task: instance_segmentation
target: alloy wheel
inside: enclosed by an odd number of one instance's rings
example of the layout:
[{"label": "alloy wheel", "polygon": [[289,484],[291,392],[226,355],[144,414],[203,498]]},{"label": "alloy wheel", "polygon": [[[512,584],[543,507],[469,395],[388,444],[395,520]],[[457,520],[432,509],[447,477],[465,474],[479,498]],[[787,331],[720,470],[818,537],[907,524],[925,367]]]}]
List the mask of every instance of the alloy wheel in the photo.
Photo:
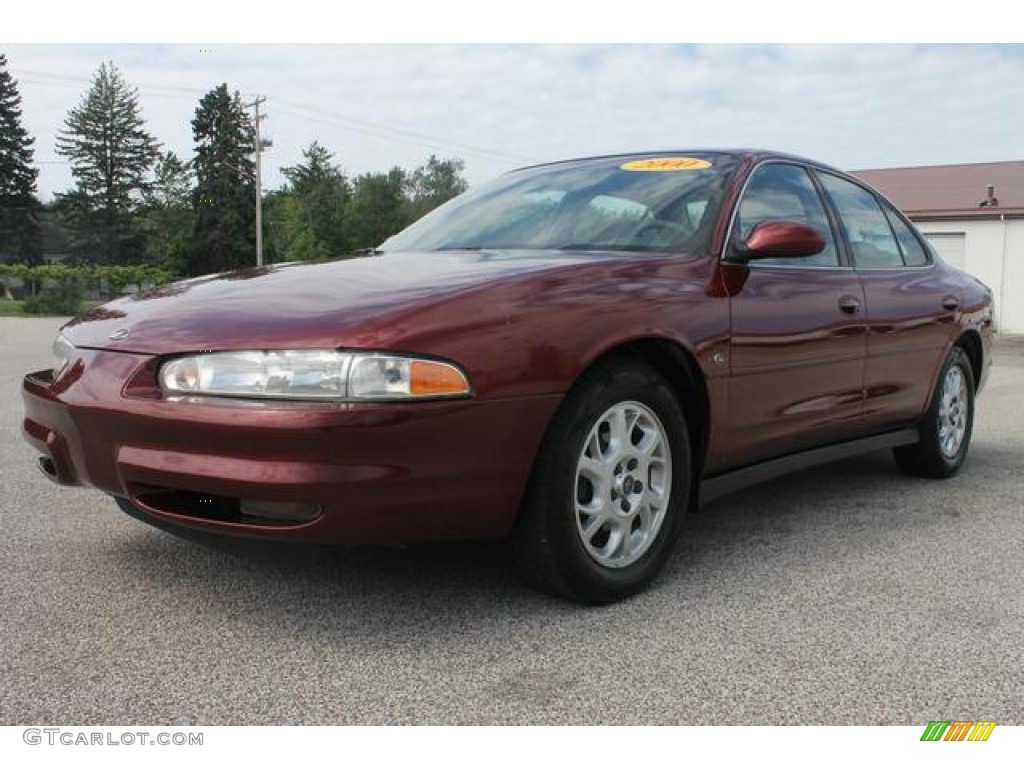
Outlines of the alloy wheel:
[{"label": "alloy wheel", "polygon": [[637,561],[649,550],[663,524],[669,505],[672,483],[671,451],[665,429],[655,413],[641,402],[625,401],[613,405],[595,421],[587,437],[577,462],[574,490],[575,517],[578,533],[588,555],[600,565],[611,568],[623,568]]},{"label": "alloy wheel", "polygon": [[951,458],[959,452],[967,428],[968,410],[967,384],[962,369],[954,364],[947,372],[944,378],[940,404],[938,414],[938,427],[939,441],[942,452],[947,458]]}]

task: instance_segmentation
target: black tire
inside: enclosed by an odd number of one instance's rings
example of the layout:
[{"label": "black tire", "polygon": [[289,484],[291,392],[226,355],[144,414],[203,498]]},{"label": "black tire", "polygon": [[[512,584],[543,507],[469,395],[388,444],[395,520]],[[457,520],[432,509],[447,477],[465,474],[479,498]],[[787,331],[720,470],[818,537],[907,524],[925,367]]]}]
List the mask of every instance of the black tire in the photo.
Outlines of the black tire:
[{"label": "black tire", "polygon": [[[910,475],[939,479],[951,477],[959,471],[967,456],[973,427],[975,407],[975,382],[971,362],[963,349],[958,346],[952,349],[939,374],[930,406],[919,426],[920,438],[918,443],[894,449],[895,460],[902,471]],[[950,376],[963,382],[962,396],[955,398],[955,413],[962,415],[963,433],[958,443],[948,441],[948,436],[942,433],[946,417],[947,382]]]},{"label": "black tire", "polygon": [[[603,361],[584,373],[571,390],[549,428],[535,464],[513,540],[514,553],[520,577],[534,588],[571,600],[595,604],[607,604],[639,592],[655,578],[668,559],[685,514],[691,483],[691,456],[685,415],[666,379],[638,358],[623,356]],[[612,422],[607,418],[611,412],[620,412],[636,417],[633,428],[624,430],[629,443],[625,450],[642,457],[640,443],[660,445],[655,458],[641,458],[645,465],[630,470],[638,461],[627,457],[617,478],[605,486],[610,505],[590,523],[603,526],[588,538],[577,505],[588,483],[580,474],[584,452],[603,439],[601,430]],[[624,553],[633,548],[634,562],[625,553],[615,567],[598,561],[595,542],[606,536],[604,546],[611,548],[614,534]],[[604,466],[619,466],[608,437],[609,460]],[[592,482],[589,503],[596,503],[598,484]],[[636,525],[641,509],[647,510],[647,517]],[[614,522],[617,533],[604,533]]]}]

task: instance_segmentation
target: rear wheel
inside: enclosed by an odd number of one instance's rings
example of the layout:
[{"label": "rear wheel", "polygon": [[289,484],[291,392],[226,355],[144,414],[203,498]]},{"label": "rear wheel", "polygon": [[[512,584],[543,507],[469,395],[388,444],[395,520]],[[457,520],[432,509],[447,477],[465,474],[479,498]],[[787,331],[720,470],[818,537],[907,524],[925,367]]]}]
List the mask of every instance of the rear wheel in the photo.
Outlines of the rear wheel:
[{"label": "rear wheel", "polygon": [[690,451],[684,414],[665,378],[639,360],[625,357],[604,362],[586,373],[569,394],[549,430],[533,473],[514,541],[520,574],[530,585],[572,600],[604,604],[631,595],[646,586],[665,564],[679,529],[690,489]]},{"label": "rear wheel", "polygon": [[913,475],[935,478],[947,478],[958,472],[967,456],[973,426],[975,385],[971,363],[963,349],[954,346],[941,370],[930,407],[919,427],[920,440],[917,444],[896,448],[894,452],[897,463],[902,470]]}]

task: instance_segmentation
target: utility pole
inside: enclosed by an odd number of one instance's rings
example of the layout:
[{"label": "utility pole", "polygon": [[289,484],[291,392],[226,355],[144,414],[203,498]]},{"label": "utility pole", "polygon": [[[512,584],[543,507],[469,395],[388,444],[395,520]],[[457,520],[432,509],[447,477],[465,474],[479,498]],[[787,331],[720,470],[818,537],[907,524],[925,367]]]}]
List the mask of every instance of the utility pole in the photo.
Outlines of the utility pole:
[{"label": "utility pole", "polygon": [[260,114],[260,105],[267,101],[266,97],[256,97],[254,101],[246,106],[254,108],[255,146],[255,176],[256,198],[256,245],[257,267],[263,266],[262,219],[261,157],[264,147],[273,146],[268,140],[265,145],[261,139],[260,132],[260,121],[268,116]]}]

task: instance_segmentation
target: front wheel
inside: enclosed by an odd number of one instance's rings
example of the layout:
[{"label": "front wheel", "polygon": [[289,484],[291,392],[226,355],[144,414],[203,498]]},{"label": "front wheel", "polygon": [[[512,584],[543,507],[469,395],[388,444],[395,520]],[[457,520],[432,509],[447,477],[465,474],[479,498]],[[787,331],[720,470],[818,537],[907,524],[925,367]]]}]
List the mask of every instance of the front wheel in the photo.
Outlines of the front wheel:
[{"label": "front wheel", "polygon": [[941,370],[930,407],[919,427],[920,439],[917,444],[896,448],[894,452],[897,463],[905,473],[932,478],[947,478],[957,473],[965,460],[968,452],[973,427],[975,404],[975,383],[971,363],[963,349],[954,346]]},{"label": "front wheel", "polygon": [[691,481],[690,452],[685,416],[665,378],[639,360],[625,357],[602,363],[584,374],[569,394],[549,430],[536,464],[514,541],[520,574],[531,585],[566,598],[593,603],[608,603],[640,591],[656,576],[669,556],[685,510]]}]

